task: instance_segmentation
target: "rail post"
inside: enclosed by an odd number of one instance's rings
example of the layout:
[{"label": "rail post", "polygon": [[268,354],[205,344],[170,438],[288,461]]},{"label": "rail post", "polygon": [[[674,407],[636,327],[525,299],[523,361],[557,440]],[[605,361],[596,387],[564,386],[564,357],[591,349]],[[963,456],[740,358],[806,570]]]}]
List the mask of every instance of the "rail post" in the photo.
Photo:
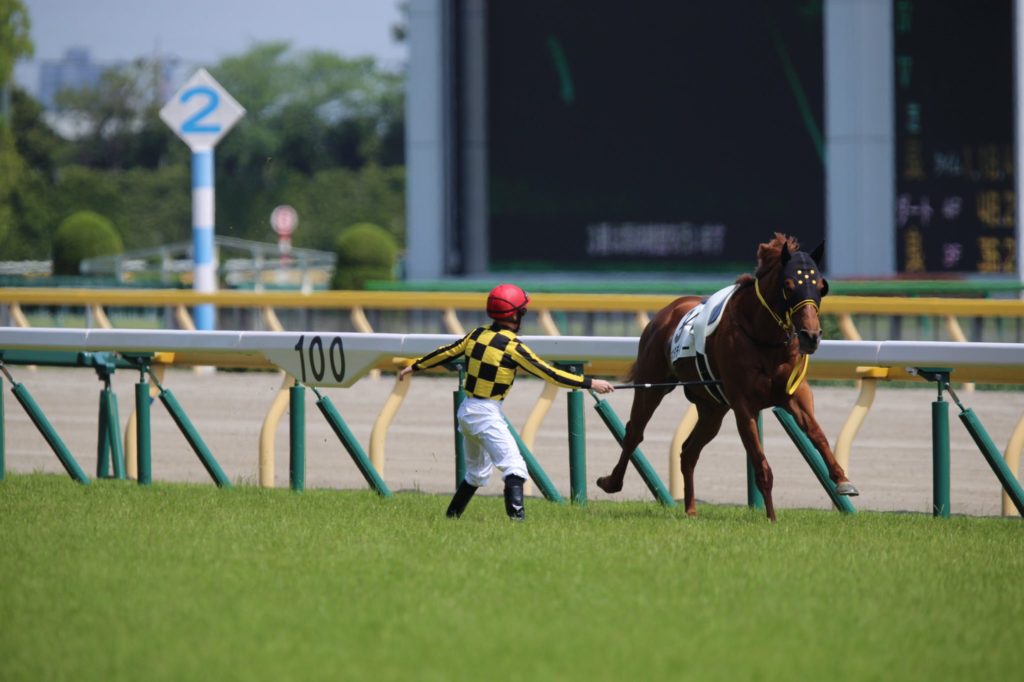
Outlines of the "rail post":
[{"label": "rail post", "polygon": [[316,404],[356,464],[368,484],[382,497],[391,497],[391,492],[372,462],[371,458],[367,456],[333,404],[328,397],[320,394],[314,386],[313,390],[318,399]]},{"label": "rail post", "polygon": [[5,421],[4,410],[3,387],[3,378],[0,374],[0,482],[5,478],[5,434],[4,425]]},{"label": "rail post", "polygon": [[113,391],[108,389],[106,394],[107,408],[107,430],[113,468],[114,477],[120,480],[127,480],[124,454],[120,436],[120,426],[118,406],[116,395]]},{"label": "rail post", "polygon": [[453,393],[453,411],[455,455],[455,488],[459,486],[465,478],[466,473],[465,442],[458,425],[458,411],[467,396],[464,388],[465,380],[465,362],[456,362],[455,365],[458,372],[458,387]]},{"label": "rail post", "polygon": [[97,449],[97,478],[108,476],[108,465],[112,463],[113,477],[120,480],[126,480],[124,453],[120,438],[120,428],[116,395],[111,388],[111,378],[115,370],[116,364],[114,356],[107,353],[95,353],[88,357],[103,385],[99,398],[99,415]]},{"label": "rail post", "polygon": [[150,385],[146,379],[146,371],[143,367],[139,382],[135,384],[136,441],[137,461],[137,481],[139,485],[152,485],[151,449]]},{"label": "rail post", "polygon": [[1024,491],[994,444],[975,413],[971,408],[962,409],[959,417],[982,452],[1006,493],[1011,499],[1020,515],[1024,517]]},{"label": "rail post", "polygon": [[305,475],[305,407],[304,400],[305,389],[303,385],[297,383],[289,388],[290,407],[289,418],[289,443],[290,447],[289,470],[289,477],[291,490],[297,492],[304,491]]},{"label": "rail post", "polygon": [[230,482],[203,440],[170,390],[158,385],[160,389],[159,398],[170,414],[182,433],[188,441],[199,458],[202,464],[218,487],[231,487]]},{"label": "rail post", "polygon": [[[570,499],[573,504],[582,505],[587,505],[586,476],[585,429],[585,421],[583,405],[583,392],[577,389],[573,389],[567,394],[568,439],[570,479]],[[567,371],[574,373],[582,373],[582,363],[578,362],[558,363]]]},{"label": "rail post", "polygon": [[950,514],[950,452],[949,429],[949,403],[943,399],[944,391],[948,389],[952,368],[916,367],[913,372],[926,380],[935,382],[937,387],[937,398],[932,403],[932,442],[933,464],[932,470],[933,478],[933,516],[947,518]]},{"label": "rail post", "polygon": [[12,384],[12,392],[56,455],[71,478],[81,484],[89,484],[90,480],[78,464],[56,431],[24,385],[15,381],[4,364],[0,363],[0,369]]},{"label": "rail post", "polygon": [[965,408],[948,382],[945,387],[957,406],[961,411],[959,417],[988,463],[1003,488],[1005,494],[1013,503],[1020,515],[1024,517],[1024,491],[1010,468],[999,452],[980,420],[971,408]]},{"label": "rail post", "polygon": [[[765,509],[763,496],[756,484],[756,477],[752,462],[749,457],[745,457],[746,462],[747,482],[747,502],[748,508],[761,510]],[[762,412],[758,412],[757,421],[758,438],[763,450],[764,447],[763,426],[763,417]]]},{"label": "rail post", "polygon": [[107,477],[109,469],[109,454],[107,426],[108,421],[106,395],[106,388],[100,390],[99,399],[98,434],[97,441],[97,450],[96,479]]}]

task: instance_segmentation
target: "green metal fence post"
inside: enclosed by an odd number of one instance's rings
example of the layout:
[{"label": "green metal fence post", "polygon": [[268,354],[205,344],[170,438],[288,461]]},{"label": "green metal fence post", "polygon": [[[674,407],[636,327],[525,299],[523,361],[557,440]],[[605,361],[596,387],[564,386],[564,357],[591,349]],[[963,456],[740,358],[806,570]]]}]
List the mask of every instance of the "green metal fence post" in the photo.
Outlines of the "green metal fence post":
[{"label": "green metal fence post", "polygon": [[507,417],[504,418],[526,464],[530,477],[537,485],[546,499],[561,504],[565,502],[539,463],[535,458]]},{"label": "green metal fence post", "polygon": [[199,458],[205,469],[219,487],[231,487],[230,483],[214,457],[169,389],[161,387],[159,398],[168,410],[179,429],[186,438]]},{"label": "green metal fence post", "polygon": [[[663,506],[670,507],[677,506],[675,501],[661,479],[656,473],[640,448],[636,448],[630,455],[631,460],[647,487],[655,497]],[[625,429],[622,423],[608,402],[599,398],[592,390],[591,394],[596,400],[594,408],[621,447],[625,436]]]},{"label": "green metal fence post", "polygon": [[107,417],[108,404],[106,400],[106,390],[101,390],[99,396],[99,406],[97,448],[96,478],[106,478],[109,474],[109,457],[108,416]]},{"label": "green metal fence post", "polygon": [[946,518],[950,516],[950,452],[949,429],[949,403],[943,399],[944,390],[948,390],[952,368],[918,367],[913,371],[926,380],[935,382],[937,387],[937,398],[932,404],[933,500],[932,516]]},{"label": "green metal fence post", "polygon": [[458,425],[458,412],[467,395],[464,389],[465,377],[465,364],[460,361],[457,365],[458,373],[458,388],[453,393],[453,411],[455,455],[455,488],[459,486],[465,478],[466,473],[465,442]]},{"label": "green metal fence post", "polygon": [[289,391],[290,404],[289,427],[289,443],[290,447],[289,476],[291,490],[297,492],[304,491],[305,475],[305,406],[304,401],[305,387],[297,383]]},{"label": "green metal fence post", "polygon": [[[763,496],[757,486],[755,471],[749,457],[745,457],[746,462],[747,480],[747,503],[749,508],[763,511],[765,509]],[[758,439],[764,449],[763,424],[763,413],[759,412],[757,418]]]},{"label": "green metal fence post", "polygon": [[943,400],[941,392],[932,404],[933,475],[933,516],[948,518],[950,514],[950,455],[949,432],[949,404]]},{"label": "green metal fence post", "polygon": [[5,429],[4,425],[5,421],[3,391],[3,377],[0,375],[0,480],[3,480],[5,476]]},{"label": "green metal fence post", "polygon": [[116,394],[108,387],[106,394],[107,410],[107,431],[114,477],[119,480],[127,480],[123,448],[120,437],[120,424]]},{"label": "green metal fence post", "polygon": [[1013,502],[1019,514],[1024,517],[1024,491],[986,431],[974,411],[968,408],[962,410],[959,417],[973,438],[1006,492]]},{"label": "green metal fence post", "polygon": [[99,397],[99,414],[97,448],[97,478],[110,476],[110,467],[112,462],[113,477],[122,480],[126,479],[123,450],[120,439],[120,428],[117,407],[116,396],[111,388],[111,379],[116,369],[118,359],[111,353],[101,352],[99,353],[80,353],[77,358],[78,363],[93,367],[103,384]]},{"label": "green metal fence post", "polygon": [[68,474],[77,482],[83,484],[87,484],[91,481],[78,464],[42,411],[23,385],[12,381],[13,385],[12,392],[25,410],[39,431],[58,457]]},{"label": "green metal fence post", "polygon": [[855,513],[855,509],[847,496],[837,495],[835,483],[829,478],[828,471],[822,458],[817,449],[789,413],[780,407],[774,407],[773,412],[807,462],[834,504],[841,512],[851,514]]},{"label": "green metal fence post", "polygon": [[151,485],[152,481],[151,456],[151,424],[149,384],[146,380],[146,372],[144,368],[141,373],[140,381],[135,386],[136,436],[137,464],[137,481],[139,485]]},{"label": "green metal fence post", "polygon": [[[587,505],[586,474],[585,432],[585,422],[582,391],[575,389],[569,392],[567,396],[567,411],[570,483],[570,499],[573,504],[582,505]],[[562,365],[568,372],[581,373],[582,368],[581,364],[564,363]]]},{"label": "green metal fence post", "polygon": [[354,436],[329,398],[322,395],[314,388],[318,400],[316,404],[356,464],[364,478],[374,491],[383,497],[390,497],[392,493]]}]

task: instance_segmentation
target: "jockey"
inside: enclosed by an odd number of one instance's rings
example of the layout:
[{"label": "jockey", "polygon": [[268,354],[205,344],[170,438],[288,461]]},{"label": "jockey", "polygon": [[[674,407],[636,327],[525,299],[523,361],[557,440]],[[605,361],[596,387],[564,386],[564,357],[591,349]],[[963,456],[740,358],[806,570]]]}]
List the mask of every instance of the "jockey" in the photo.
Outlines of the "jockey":
[{"label": "jockey", "polygon": [[401,370],[398,379],[402,380],[414,371],[429,368],[463,355],[467,360],[465,391],[469,394],[459,408],[457,415],[459,430],[465,439],[466,477],[459,485],[447,511],[447,517],[459,518],[479,486],[485,486],[494,467],[503,473],[506,512],[512,520],[524,520],[523,485],[528,475],[525,462],[509,429],[502,410],[502,402],[508,393],[519,368],[560,387],[593,390],[603,395],[614,390],[609,382],[563,371],[552,366],[537,356],[517,336],[530,299],[526,292],[513,284],[503,284],[494,288],[488,296],[486,310],[493,322],[488,326],[479,327],[455,342],[432,351]]}]

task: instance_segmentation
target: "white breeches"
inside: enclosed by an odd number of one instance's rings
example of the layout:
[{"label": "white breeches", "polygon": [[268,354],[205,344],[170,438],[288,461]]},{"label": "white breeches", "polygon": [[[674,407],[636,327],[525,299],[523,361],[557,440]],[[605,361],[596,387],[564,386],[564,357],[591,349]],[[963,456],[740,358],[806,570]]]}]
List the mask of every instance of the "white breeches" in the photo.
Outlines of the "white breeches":
[{"label": "white breeches", "polygon": [[464,438],[466,462],[466,481],[475,486],[479,487],[487,485],[492,470],[496,467],[502,472],[504,478],[510,475],[515,475],[524,479],[528,478],[526,464],[504,418],[500,401],[486,399],[468,398],[461,405],[457,414],[460,432]]}]

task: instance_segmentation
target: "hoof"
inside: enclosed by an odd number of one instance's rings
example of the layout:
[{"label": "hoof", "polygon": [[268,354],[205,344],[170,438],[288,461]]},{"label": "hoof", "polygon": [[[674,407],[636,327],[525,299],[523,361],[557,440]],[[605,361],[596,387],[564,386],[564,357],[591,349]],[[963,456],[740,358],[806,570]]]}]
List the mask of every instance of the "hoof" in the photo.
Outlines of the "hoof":
[{"label": "hoof", "polygon": [[609,476],[597,478],[596,485],[602,490],[607,493],[616,493],[621,491],[623,485],[621,481],[616,484],[614,484]]},{"label": "hoof", "polygon": [[836,487],[836,494],[847,496],[858,496],[859,492],[853,484],[847,481],[839,484]]}]

